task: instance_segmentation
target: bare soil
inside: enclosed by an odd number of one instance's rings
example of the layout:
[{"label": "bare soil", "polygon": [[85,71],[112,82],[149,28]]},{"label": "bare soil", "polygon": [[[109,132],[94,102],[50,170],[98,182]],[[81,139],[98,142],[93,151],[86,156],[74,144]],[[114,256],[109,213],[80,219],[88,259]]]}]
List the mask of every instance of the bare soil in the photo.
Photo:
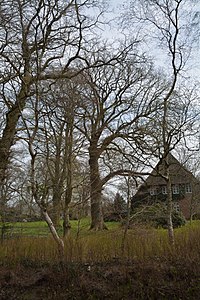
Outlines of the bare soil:
[{"label": "bare soil", "polygon": [[164,261],[161,259],[150,260],[145,262],[131,261],[123,261],[114,259],[111,261],[102,263],[88,264],[83,264],[73,263],[56,265],[54,266],[45,264],[36,266],[35,263],[28,262],[24,262],[15,267],[0,265],[0,300],[34,300],[55,299],[59,300],[82,299],[132,299],[156,299],[160,300],[165,299],[196,299],[200,299],[200,262],[196,261],[191,262],[175,261]]}]

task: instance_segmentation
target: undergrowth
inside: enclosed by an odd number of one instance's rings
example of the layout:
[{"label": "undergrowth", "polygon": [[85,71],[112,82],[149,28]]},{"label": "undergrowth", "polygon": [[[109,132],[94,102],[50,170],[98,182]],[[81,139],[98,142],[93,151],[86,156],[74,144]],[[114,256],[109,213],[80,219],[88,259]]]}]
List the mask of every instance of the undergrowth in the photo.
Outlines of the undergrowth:
[{"label": "undergrowth", "polygon": [[[122,244],[124,231],[122,227],[110,224],[110,231],[94,232],[88,230],[87,221],[80,229],[79,235],[77,236],[75,228],[72,229],[72,233],[65,241],[65,250],[63,262],[74,262],[89,263],[102,262],[119,259],[145,261],[149,259],[155,259],[163,257],[165,259],[173,259],[186,258],[192,261],[200,259],[200,226],[195,222],[191,225],[187,225],[181,228],[175,230],[175,247],[170,247],[168,240],[167,231],[162,229],[156,229],[145,227],[137,227],[133,229],[129,229],[125,239],[123,249]],[[0,245],[0,260],[1,264],[8,264],[12,265],[30,261],[31,263],[39,264],[60,262],[60,258],[57,251],[57,247],[50,235],[42,237],[23,237],[23,235],[17,238],[3,240]]]},{"label": "undergrowth", "polygon": [[175,230],[175,247],[170,247],[166,230],[138,226],[128,231],[124,241],[124,229],[117,224],[109,224],[109,230],[100,232],[88,231],[89,223],[85,220],[80,227],[77,235],[76,226],[72,227],[71,235],[65,241],[65,248],[64,257],[59,257],[56,245],[50,235],[29,237],[23,235],[10,239],[3,240],[0,244],[0,299],[4,300],[11,299],[21,300],[30,299],[53,299],[57,300],[74,299],[128,299],[150,300],[155,299],[163,300],[180,299],[199,299],[200,285],[200,227],[198,222],[183,227]]}]

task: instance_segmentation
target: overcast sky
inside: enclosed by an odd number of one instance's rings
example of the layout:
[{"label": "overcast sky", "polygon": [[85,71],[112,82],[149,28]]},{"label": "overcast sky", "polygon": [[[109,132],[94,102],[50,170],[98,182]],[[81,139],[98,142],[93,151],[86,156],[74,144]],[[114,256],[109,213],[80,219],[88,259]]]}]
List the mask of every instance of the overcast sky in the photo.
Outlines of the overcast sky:
[{"label": "overcast sky", "polygon": [[[192,55],[190,60],[188,63],[188,75],[193,78],[193,80],[198,81],[199,81],[200,75],[200,46],[196,46],[196,48]],[[120,0],[107,0],[110,4],[110,6],[113,10],[113,16],[118,14],[121,12],[120,7],[122,4],[126,4],[127,2],[128,1]],[[155,57],[154,58],[156,62],[160,67],[164,67],[166,63],[162,61],[162,55],[158,48],[157,49],[154,53],[152,51],[151,55]],[[106,32],[106,37],[115,38],[119,37],[119,32],[115,29],[112,28]],[[195,1],[196,9],[200,11],[200,0]],[[152,48],[152,44],[149,47],[149,52],[151,52]]]}]

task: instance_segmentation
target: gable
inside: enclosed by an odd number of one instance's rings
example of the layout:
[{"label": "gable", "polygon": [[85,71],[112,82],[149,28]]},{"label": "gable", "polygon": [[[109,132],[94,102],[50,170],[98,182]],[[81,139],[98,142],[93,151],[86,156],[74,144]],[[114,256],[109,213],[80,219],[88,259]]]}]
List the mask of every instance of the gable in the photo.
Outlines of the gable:
[{"label": "gable", "polygon": [[[199,207],[197,204],[199,200],[200,194],[200,181],[188,170],[175,158],[170,154],[169,157],[169,170],[171,179],[172,189],[172,193],[173,203],[178,205],[180,210],[184,215],[188,219],[191,215],[191,206],[193,212],[199,212]],[[144,183],[140,186],[138,190],[131,200],[131,208],[133,209],[143,203],[147,203],[150,205],[156,202],[162,202],[167,200],[166,180],[159,174],[164,170],[162,162],[160,161],[153,170]]]},{"label": "gable", "polygon": [[[174,184],[185,184],[193,182],[195,183],[199,182],[198,181],[192,173],[188,170],[171,154],[169,154],[169,171],[171,179],[171,183]],[[166,183],[165,179],[161,176],[163,174],[164,166],[163,168],[163,163],[160,161],[156,166],[152,172],[148,177],[145,182],[145,185],[149,186],[156,185],[165,185]]]}]

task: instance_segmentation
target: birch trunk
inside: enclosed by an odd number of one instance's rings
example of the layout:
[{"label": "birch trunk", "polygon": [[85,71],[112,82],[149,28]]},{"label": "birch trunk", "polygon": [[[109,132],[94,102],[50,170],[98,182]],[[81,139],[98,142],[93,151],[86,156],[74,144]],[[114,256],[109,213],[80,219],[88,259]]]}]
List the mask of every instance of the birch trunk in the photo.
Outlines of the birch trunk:
[{"label": "birch trunk", "polygon": [[168,233],[169,241],[170,245],[174,245],[175,240],[174,237],[174,232],[172,218],[173,203],[172,192],[172,188],[171,183],[170,174],[168,174],[167,185],[167,217]]},{"label": "birch trunk", "polygon": [[47,223],[53,238],[56,243],[58,247],[58,250],[61,258],[62,257],[63,259],[64,253],[64,243],[63,241],[59,236],[53,223],[46,210],[44,209],[42,209],[42,214],[46,222]]}]

